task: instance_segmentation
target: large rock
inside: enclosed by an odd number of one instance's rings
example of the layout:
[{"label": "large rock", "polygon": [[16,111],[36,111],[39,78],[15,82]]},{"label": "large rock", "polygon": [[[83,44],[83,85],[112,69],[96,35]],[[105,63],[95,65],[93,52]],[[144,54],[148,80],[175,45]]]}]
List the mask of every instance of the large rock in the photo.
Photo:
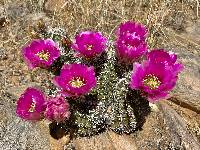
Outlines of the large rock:
[{"label": "large rock", "polygon": [[184,102],[186,107],[187,103],[193,110],[198,112],[199,114],[200,112],[200,57],[197,55],[185,50],[181,49],[175,51],[179,53],[178,55],[183,63],[185,67],[183,72],[180,75],[180,77],[177,83],[176,87],[174,91],[174,101],[176,101],[178,100],[183,103],[182,105],[184,105]]},{"label": "large rock", "polygon": [[89,137],[79,138],[74,140],[73,142],[75,149],[80,150],[137,150],[137,148],[134,139],[130,136],[125,134],[121,135],[119,135],[115,133],[112,131],[108,131],[99,135],[88,138]]},{"label": "large rock", "polygon": [[171,138],[173,138],[173,141],[176,146],[179,145],[185,149],[190,150],[196,150],[200,149],[200,144],[197,138],[188,130],[188,126],[186,122],[184,121],[183,117],[182,117],[173,109],[168,105],[164,103],[162,103],[161,106],[161,110],[164,116],[165,120],[166,126],[169,130],[171,134]]},{"label": "large rock", "polygon": [[[200,45],[197,44],[196,38],[194,38],[197,33],[195,32],[199,32],[199,34],[200,34],[199,30],[184,32],[179,34],[174,31],[169,29],[167,34],[169,33],[168,38],[170,39],[166,45],[167,49],[171,50],[176,53],[178,57],[178,61],[182,62],[184,65],[184,69],[180,74],[175,88],[172,95],[174,95],[169,99],[176,103],[182,106],[182,107],[186,107],[193,110],[194,111],[200,113],[200,54],[199,49]],[[191,30],[198,26],[193,25]]]},{"label": "large rock", "polygon": [[19,149],[23,150],[28,149],[33,149],[37,150],[42,149],[46,149],[46,150],[50,149],[50,142],[48,138],[49,137],[47,133],[45,134],[41,129],[39,124],[37,123],[25,121],[15,115],[15,106],[13,98],[10,94],[10,96],[2,95],[1,99],[0,100],[0,145],[1,149],[6,150],[15,150]]},{"label": "large rock", "polygon": [[24,150],[28,149],[35,150],[62,150],[64,146],[69,140],[70,139],[66,136],[58,140],[52,138],[49,132],[49,123],[45,121],[33,122],[22,120],[21,118],[17,117],[15,112],[16,106],[15,107],[16,97],[17,97],[19,93],[17,91],[17,95],[12,95],[8,93],[1,95],[0,100],[0,149],[5,150],[19,150],[17,149]]}]

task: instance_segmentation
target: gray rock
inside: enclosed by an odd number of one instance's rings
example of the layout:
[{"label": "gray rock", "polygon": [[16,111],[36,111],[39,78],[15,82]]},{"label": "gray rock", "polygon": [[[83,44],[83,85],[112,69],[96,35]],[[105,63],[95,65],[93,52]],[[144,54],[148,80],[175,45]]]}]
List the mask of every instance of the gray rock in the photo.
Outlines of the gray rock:
[{"label": "gray rock", "polygon": [[[174,110],[169,106],[166,104],[162,103],[161,105],[161,109],[164,115],[165,120],[167,128],[169,129],[171,134],[170,134],[172,138],[173,139],[172,144],[176,146],[179,145],[181,146],[176,148],[182,149],[182,146],[184,149],[191,150],[196,150],[200,149],[200,145],[198,140],[197,137],[196,137],[190,133],[187,127],[187,124],[181,116]],[[174,148],[173,146],[172,149]]]},{"label": "gray rock", "polygon": [[0,100],[0,149],[3,150],[24,150],[28,149],[35,150],[40,150],[44,149],[47,150],[51,149],[50,146],[50,142],[48,138],[48,135],[44,134],[38,123],[31,122],[25,121],[15,115],[15,106],[14,102],[16,101],[12,99],[15,98],[11,95],[1,95]]},{"label": "gray rock", "polygon": [[171,99],[173,102],[178,103],[184,107],[188,107],[194,111],[198,113],[200,113],[200,56],[193,53],[185,49],[173,49],[174,52],[176,52],[178,56],[180,61],[184,64],[184,69],[179,76],[175,90],[173,92],[173,96]]}]

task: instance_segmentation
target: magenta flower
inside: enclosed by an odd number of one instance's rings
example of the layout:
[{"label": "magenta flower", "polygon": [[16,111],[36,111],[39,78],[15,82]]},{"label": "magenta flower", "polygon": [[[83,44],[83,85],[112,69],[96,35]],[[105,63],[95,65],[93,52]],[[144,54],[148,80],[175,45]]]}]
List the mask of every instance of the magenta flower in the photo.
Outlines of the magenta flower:
[{"label": "magenta flower", "polygon": [[69,109],[69,105],[68,102],[65,101],[64,97],[59,96],[57,97],[48,99],[50,100],[46,102],[46,109],[44,113],[45,118],[51,121],[61,122],[67,120],[65,119],[69,119],[70,113]]},{"label": "magenta flower", "polygon": [[96,79],[94,69],[94,67],[87,67],[86,65],[78,64],[67,64],[69,65],[64,65],[59,76],[56,76],[53,81],[56,86],[60,88],[62,92],[61,93],[68,97],[75,96],[79,96],[88,93],[92,88],[96,86]]},{"label": "magenta flower", "polygon": [[149,101],[152,102],[156,101],[162,98],[165,98],[168,94],[174,87],[176,85],[177,77],[177,73],[172,71],[170,68],[166,68],[164,64],[160,63],[155,64],[148,61],[147,61],[142,64],[135,63],[133,67],[134,68],[133,71],[131,78],[130,86],[132,89],[141,90],[146,95],[147,95]]},{"label": "magenta flower", "polygon": [[177,57],[176,54],[175,54],[172,52],[167,52],[162,49],[159,49],[155,50],[150,51],[152,52],[147,53],[147,58],[150,62],[158,64],[156,63],[160,63],[165,64],[166,67],[170,67],[174,70],[173,71],[178,73],[183,70],[183,65],[179,63],[175,62],[177,61]]},{"label": "magenta flower", "polygon": [[46,68],[50,67],[53,62],[60,56],[60,52],[56,44],[53,40],[49,39],[44,40],[40,39],[36,39],[38,40],[33,40],[30,45],[23,47],[22,50],[23,57],[29,68],[30,69],[34,69],[32,68],[39,67]]},{"label": "magenta flower", "polygon": [[146,45],[145,41],[142,41],[136,38],[131,38],[127,36],[123,36],[119,38],[118,38],[115,44],[116,50],[116,54],[119,60],[119,61],[127,63],[132,63],[138,60],[144,55],[146,54],[148,48],[147,47],[147,43]]},{"label": "magenta flower", "polygon": [[45,109],[45,104],[44,106],[45,101],[45,97],[43,93],[39,90],[34,88],[27,88],[26,90],[21,96],[18,100],[17,103],[16,114],[20,117],[27,120],[40,120],[42,118],[42,114]]},{"label": "magenta flower", "polygon": [[75,40],[73,44],[72,43],[72,48],[77,52],[84,56],[84,57],[91,58],[99,55],[105,50],[107,42],[107,40],[100,32],[84,31],[86,32],[82,32],[75,37]]},{"label": "magenta flower", "polygon": [[127,38],[127,36],[131,38],[141,40],[145,40],[145,39],[147,35],[147,30],[144,25],[134,22],[130,21],[128,21],[126,22],[121,24],[117,30],[116,35],[119,37],[124,36],[122,37],[126,36]]}]

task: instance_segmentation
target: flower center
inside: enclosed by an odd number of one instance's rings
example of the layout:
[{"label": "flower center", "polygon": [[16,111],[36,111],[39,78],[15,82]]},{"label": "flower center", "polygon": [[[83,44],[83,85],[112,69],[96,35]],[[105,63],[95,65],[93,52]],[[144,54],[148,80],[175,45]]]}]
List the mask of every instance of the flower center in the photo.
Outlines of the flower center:
[{"label": "flower center", "polygon": [[37,53],[36,55],[41,59],[45,61],[48,61],[50,56],[50,53],[49,52],[45,52],[44,50],[42,51]]},{"label": "flower center", "polygon": [[74,77],[70,82],[71,86],[77,88],[79,88],[85,85],[85,82],[83,78],[79,77]]},{"label": "flower center", "polygon": [[94,45],[87,45],[87,50],[90,51],[92,50],[93,46]]},{"label": "flower center", "polygon": [[161,82],[158,78],[158,77],[155,76],[151,74],[150,74],[146,76],[143,80],[144,85],[148,86],[150,89],[156,89],[160,86]]},{"label": "flower center", "polygon": [[31,105],[28,111],[29,112],[34,112],[35,110],[36,104],[33,100],[31,104]]}]

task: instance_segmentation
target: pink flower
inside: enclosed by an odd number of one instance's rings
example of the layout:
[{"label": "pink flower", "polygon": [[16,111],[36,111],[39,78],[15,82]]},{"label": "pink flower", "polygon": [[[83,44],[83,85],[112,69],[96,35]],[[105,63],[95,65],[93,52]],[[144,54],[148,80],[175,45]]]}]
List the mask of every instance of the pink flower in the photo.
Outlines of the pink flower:
[{"label": "pink flower", "polygon": [[173,88],[175,87],[177,79],[177,72],[172,71],[171,68],[165,67],[165,64],[159,63],[155,63],[157,64],[147,61],[146,61],[142,64],[135,63],[133,67],[134,68],[133,71],[131,78],[130,86],[132,89],[141,90],[147,97],[150,102],[158,101],[159,100],[166,97]]},{"label": "pink flower", "polygon": [[17,103],[16,114],[20,117],[27,120],[40,120],[42,118],[42,114],[45,109],[45,104],[44,106],[45,101],[45,97],[43,93],[39,90],[34,88],[27,88],[26,90],[21,96],[18,100]]},{"label": "pink flower", "polygon": [[62,94],[69,97],[74,96],[78,96],[83,95],[89,92],[90,92],[91,89],[96,86],[96,79],[94,69],[94,67],[87,67],[86,65],[78,64],[67,64],[69,65],[65,65],[62,67],[60,75],[55,77],[53,81],[55,85],[61,89]]},{"label": "pink flower", "polygon": [[82,32],[75,37],[75,40],[73,44],[72,43],[72,48],[81,55],[85,57],[90,58],[95,57],[99,55],[105,50],[107,42],[107,39],[99,32],[86,31]]},{"label": "pink flower", "polygon": [[28,45],[22,48],[22,51],[23,57],[25,61],[29,68],[30,69],[32,69],[36,67],[49,68],[56,59],[60,56],[60,52],[56,44],[53,40],[49,39],[44,40],[40,39],[36,39],[38,40],[33,40],[30,45]]},{"label": "pink flower", "polygon": [[147,45],[145,41],[147,30],[143,25],[135,22],[127,21],[129,22],[122,23],[117,30],[116,34],[117,38],[115,42],[116,52],[116,54],[120,62],[124,62],[130,64],[134,62],[139,60],[142,56],[146,54],[148,46]]},{"label": "pink flower", "polygon": [[156,64],[161,63],[165,65],[165,67],[171,67],[171,68],[173,71],[174,72],[178,73],[182,71],[184,67],[182,64],[175,62],[177,61],[177,57],[176,54],[175,54],[172,52],[167,52],[163,49],[157,49],[153,50],[148,53],[147,54],[147,59],[151,62]]},{"label": "pink flower", "polygon": [[64,97],[59,96],[57,97],[48,99],[50,100],[46,102],[46,109],[44,113],[45,118],[51,121],[62,122],[69,118],[70,114],[68,101],[67,103],[64,98]]},{"label": "pink flower", "polygon": [[116,54],[120,62],[124,62],[130,64],[134,62],[139,60],[142,56],[146,54],[148,47],[147,49],[147,44],[143,41],[140,40],[136,38],[132,38],[125,36],[120,36],[122,37],[118,38],[115,44],[116,50]]},{"label": "pink flower", "polygon": [[144,25],[134,22],[130,21],[126,21],[128,22],[121,23],[116,32],[117,37],[127,37],[127,36],[133,39],[143,40],[144,41],[147,35],[147,30]]}]

